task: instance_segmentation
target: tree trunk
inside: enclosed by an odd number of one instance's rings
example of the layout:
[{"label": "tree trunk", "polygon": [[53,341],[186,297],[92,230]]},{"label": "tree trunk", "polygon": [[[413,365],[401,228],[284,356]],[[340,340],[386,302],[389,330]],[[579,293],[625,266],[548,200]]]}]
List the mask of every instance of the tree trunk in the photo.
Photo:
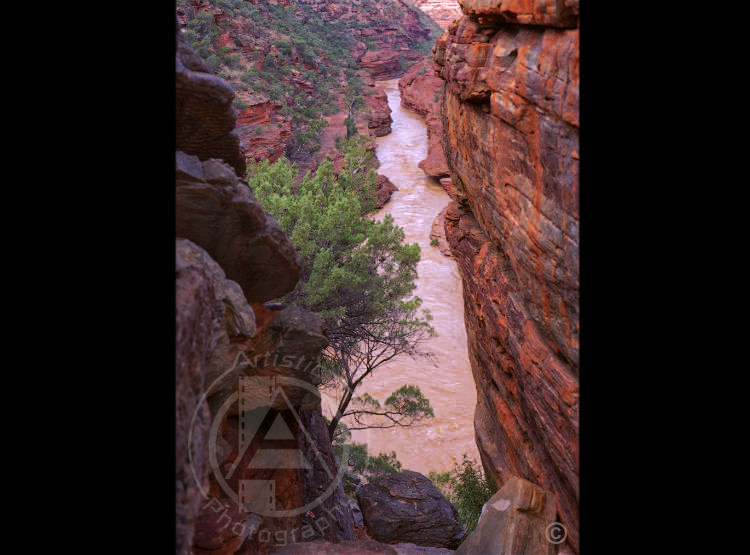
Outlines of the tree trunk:
[{"label": "tree trunk", "polygon": [[349,385],[346,393],[339,404],[338,411],[333,417],[330,424],[328,429],[330,438],[333,442],[334,433],[343,413],[344,413],[350,402],[353,395],[354,388]]}]

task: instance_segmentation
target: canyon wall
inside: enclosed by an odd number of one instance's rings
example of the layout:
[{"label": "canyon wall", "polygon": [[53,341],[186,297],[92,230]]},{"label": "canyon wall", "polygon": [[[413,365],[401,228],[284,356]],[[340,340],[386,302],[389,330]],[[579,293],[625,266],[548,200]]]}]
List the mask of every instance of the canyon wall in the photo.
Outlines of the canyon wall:
[{"label": "canyon wall", "polygon": [[[321,317],[292,305],[284,307],[262,304],[291,290],[299,279],[300,263],[291,243],[238,176],[244,174],[244,160],[235,135],[231,104],[234,94],[227,83],[215,76],[183,40],[178,25],[176,66],[177,100],[176,184],[176,526],[177,554],[267,553],[270,544],[291,541],[319,540],[334,542],[354,539],[350,503],[336,477],[337,466],[315,388],[321,379],[310,370],[328,343]],[[287,423],[290,436],[275,443],[275,463],[253,468],[250,459],[266,443],[243,437],[247,415],[262,408]],[[315,501],[321,492],[331,492],[308,513],[301,512],[280,518],[247,503],[237,504],[230,493],[240,491],[243,483],[273,482],[270,505],[290,511]],[[263,406],[269,383],[277,383],[288,400],[284,405],[276,399]],[[251,411],[243,410],[236,398],[257,400]],[[238,469],[223,485],[219,480],[232,466]],[[251,497],[253,502],[270,503],[266,494]],[[318,526],[322,515],[331,513],[324,528]],[[299,464],[297,453],[307,464]]]},{"label": "canyon wall", "polygon": [[554,492],[559,517],[567,529],[569,548],[579,551],[579,341],[579,204],[578,200],[579,148],[578,84],[579,58],[578,0],[461,0],[464,15],[435,43],[435,68],[446,83],[441,109],[444,151],[451,176],[449,191],[453,200],[446,214],[445,233],[463,278],[465,314],[471,364],[477,387],[475,433],[483,464],[500,486],[516,475]]}]

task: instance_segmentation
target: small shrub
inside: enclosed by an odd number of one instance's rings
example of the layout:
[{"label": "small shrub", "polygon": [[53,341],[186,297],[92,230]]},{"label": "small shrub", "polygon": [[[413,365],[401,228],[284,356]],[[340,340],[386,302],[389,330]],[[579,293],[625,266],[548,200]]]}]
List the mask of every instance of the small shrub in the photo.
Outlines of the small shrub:
[{"label": "small shrub", "polygon": [[452,470],[439,473],[431,470],[429,477],[435,485],[456,508],[459,514],[459,520],[466,530],[467,536],[475,529],[481,513],[483,505],[488,501],[497,490],[496,486],[492,478],[485,475],[480,464],[464,455],[461,463],[455,462]]},{"label": "small shrub", "polygon": [[231,54],[224,57],[223,61],[226,66],[232,69],[236,69],[240,67],[240,62],[241,58],[239,54]]},{"label": "small shrub", "polygon": [[[351,434],[345,424],[339,422],[336,429],[342,432],[335,437],[332,445],[335,456],[339,459],[346,453],[347,460],[343,461],[347,466],[348,471],[358,478],[360,482],[370,482],[384,477],[390,474],[401,472],[403,468],[394,451],[389,454],[381,453],[375,456],[371,455],[366,444],[356,443],[350,443]],[[345,481],[344,484],[345,492],[351,496],[354,492],[354,485]],[[328,419],[324,417],[325,421],[329,423]]]},{"label": "small shrub", "polygon": [[235,106],[241,110],[243,110],[247,109],[249,105],[245,102],[239,98],[235,97],[232,103]]},{"label": "small shrub", "polygon": [[218,56],[214,55],[216,54],[211,54],[205,61],[212,71],[215,71],[221,65],[221,61]]}]

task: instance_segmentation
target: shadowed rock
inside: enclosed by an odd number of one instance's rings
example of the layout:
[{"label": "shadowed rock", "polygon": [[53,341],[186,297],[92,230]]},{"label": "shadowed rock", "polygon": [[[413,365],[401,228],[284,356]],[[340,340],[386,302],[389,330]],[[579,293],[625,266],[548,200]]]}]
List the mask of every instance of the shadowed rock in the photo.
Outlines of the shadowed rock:
[{"label": "shadowed rock", "polygon": [[369,535],[380,542],[389,543],[398,543],[407,542],[425,546],[454,548],[466,533],[458,521],[458,513],[454,506],[448,502],[427,477],[417,472],[405,471],[362,486],[358,489],[356,494]]},{"label": "shadowed rock", "polygon": [[216,307],[218,315],[223,313],[223,326],[228,336],[233,339],[247,339],[255,335],[255,314],[248,304],[239,285],[235,282],[226,278],[224,271],[208,254],[205,250],[185,238],[177,238],[176,243],[176,268],[179,276],[181,271],[191,268],[199,268],[205,272],[211,283],[215,300],[222,305]]},{"label": "shadowed rock", "polygon": [[228,555],[237,552],[248,536],[253,537],[258,531],[261,524],[261,518],[257,515],[248,512],[234,502],[227,499],[210,498],[204,504],[196,523],[192,551],[194,555],[208,554],[217,555]]},{"label": "shadowed rock", "polygon": [[175,75],[176,107],[176,149],[198,156],[202,160],[210,158],[219,158],[224,160],[240,175],[244,175],[246,170],[245,161],[240,145],[239,137],[234,132],[236,118],[232,104],[234,92],[229,84],[214,75],[202,60],[185,41],[177,24],[176,40],[177,44]]},{"label": "shadowed rock", "polygon": [[207,251],[225,271],[227,277],[240,285],[247,300],[261,302],[279,297],[293,289],[299,278],[300,266],[296,252],[274,218],[267,214],[246,185],[241,183],[230,167],[218,160],[210,159],[202,162],[195,156],[178,151],[176,155],[176,236],[189,239]]},{"label": "shadowed rock", "polygon": [[[188,553],[195,520],[201,500],[200,489],[207,487],[208,459],[208,432],[210,420],[207,404],[200,399],[203,392],[204,378],[208,359],[215,345],[215,336],[218,321],[221,317],[221,304],[217,303],[209,272],[197,265],[180,264],[178,253],[176,277],[176,358],[175,381],[176,423],[176,528],[177,554]],[[188,454],[191,423],[192,427],[192,465],[189,461]],[[199,483],[195,481],[194,475],[199,478]]]}]

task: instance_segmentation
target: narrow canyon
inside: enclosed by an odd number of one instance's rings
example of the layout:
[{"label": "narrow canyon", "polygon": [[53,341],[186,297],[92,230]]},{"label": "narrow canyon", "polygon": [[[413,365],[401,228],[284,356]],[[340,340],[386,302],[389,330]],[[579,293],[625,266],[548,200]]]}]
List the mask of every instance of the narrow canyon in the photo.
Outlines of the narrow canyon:
[{"label": "narrow canyon", "polygon": [[479,459],[473,432],[473,418],[476,394],[468,357],[466,335],[463,319],[462,283],[456,262],[442,254],[437,246],[431,244],[430,235],[434,221],[451,200],[445,190],[417,166],[427,154],[427,138],[426,127],[421,116],[403,107],[397,79],[377,83],[387,94],[392,118],[391,133],[378,139],[376,152],[381,164],[378,171],[388,177],[398,189],[377,215],[391,214],[406,233],[406,241],[419,243],[422,253],[416,292],[433,316],[437,337],[430,340],[426,347],[436,355],[431,362],[403,359],[387,363],[363,384],[363,390],[378,398],[384,398],[408,379],[420,387],[435,409],[435,417],[418,426],[353,432],[353,439],[365,443],[376,453],[394,451],[405,467],[425,474],[450,468],[452,460],[460,460],[464,454]]},{"label": "narrow canyon", "polygon": [[[580,552],[579,434],[579,41],[578,0],[513,1],[509,0],[178,0],[176,8],[176,207],[176,550],[177,554],[344,553],[486,553],[530,555]],[[420,320],[420,309],[429,309],[430,320]]]}]

